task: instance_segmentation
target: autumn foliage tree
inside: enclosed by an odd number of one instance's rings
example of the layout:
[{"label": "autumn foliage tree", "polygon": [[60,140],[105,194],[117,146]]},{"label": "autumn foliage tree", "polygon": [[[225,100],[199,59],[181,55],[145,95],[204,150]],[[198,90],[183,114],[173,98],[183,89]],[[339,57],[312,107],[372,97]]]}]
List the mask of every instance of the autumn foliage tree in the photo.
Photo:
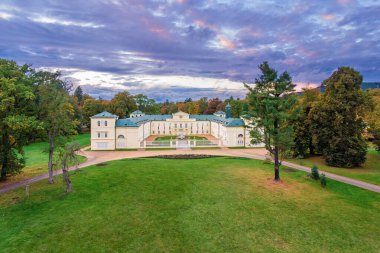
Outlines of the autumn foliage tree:
[{"label": "autumn foliage tree", "polygon": [[204,114],[211,114],[215,113],[218,109],[218,106],[222,103],[224,102],[222,101],[218,98],[213,98],[208,101],[208,106],[206,110],[205,109]]},{"label": "autumn foliage tree", "polygon": [[129,94],[129,92],[125,91],[124,92],[120,92],[115,95],[109,103],[108,108],[110,112],[119,116],[119,118],[124,118],[131,113],[137,109],[137,106],[133,96]]}]

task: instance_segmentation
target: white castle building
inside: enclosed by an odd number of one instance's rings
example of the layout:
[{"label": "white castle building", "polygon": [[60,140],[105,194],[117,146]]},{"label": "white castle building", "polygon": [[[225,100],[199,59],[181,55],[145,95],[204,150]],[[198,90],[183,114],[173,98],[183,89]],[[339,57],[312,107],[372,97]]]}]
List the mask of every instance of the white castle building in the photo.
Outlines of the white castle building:
[{"label": "white castle building", "polygon": [[[108,112],[103,112],[91,117],[91,150],[98,150],[130,149],[156,147],[191,147],[214,146],[237,147],[247,147],[252,146],[248,128],[246,128],[246,123],[243,119],[230,117],[231,111],[229,104],[226,108],[227,114],[221,110],[211,115],[193,115],[180,111],[171,115],[147,115],[140,111],[136,111],[130,114],[129,118],[120,119],[115,115]],[[173,138],[165,141],[156,141],[155,138],[164,136],[173,136]],[[203,137],[204,140],[195,140],[193,136]]]}]

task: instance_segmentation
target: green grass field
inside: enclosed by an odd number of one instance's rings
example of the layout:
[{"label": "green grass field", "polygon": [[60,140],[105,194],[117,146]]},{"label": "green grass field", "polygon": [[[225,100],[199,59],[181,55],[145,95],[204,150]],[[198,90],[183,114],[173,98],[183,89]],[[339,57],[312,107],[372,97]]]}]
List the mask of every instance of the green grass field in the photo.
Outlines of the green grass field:
[{"label": "green grass field", "polygon": [[[1,183],[6,183],[13,182],[21,180],[34,176],[42,174],[47,173],[48,153],[47,154],[48,148],[48,142],[36,142],[38,143],[33,143],[23,148],[25,154],[24,156],[26,160],[26,165],[23,169],[21,173],[14,176],[9,177],[6,181]],[[80,144],[81,147],[85,147],[90,145],[90,133],[81,134],[74,137],[72,140]],[[84,162],[86,160],[84,156],[79,156],[80,162]]]},{"label": "green grass field", "polygon": [[195,150],[209,150],[222,149],[219,147],[193,147],[190,149]]},{"label": "green grass field", "polygon": [[[154,141],[163,141],[176,140],[177,138],[177,136],[158,136],[160,137],[156,137]],[[202,136],[186,136],[187,139],[192,140],[207,140],[207,138]]]},{"label": "green grass field", "polygon": [[25,198],[23,188],[6,194],[0,197],[0,248],[2,252],[367,252],[380,252],[380,194],[371,192],[330,180],[326,189],[320,187],[319,183],[307,178],[303,172],[282,172],[283,183],[273,183],[273,167],[260,161],[241,158],[212,158],[188,160],[173,160],[147,158],[108,162],[105,166],[93,166],[72,173],[73,193],[66,195],[60,179],[55,185],[48,185],[45,181],[31,185],[31,197]]},{"label": "green grass field", "polygon": [[364,163],[362,167],[352,168],[344,168],[332,167],[325,164],[323,157],[319,156],[312,157],[304,159],[288,159],[288,161],[294,163],[310,167],[314,165],[317,165],[319,169],[325,171],[355,179],[361,180],[366,182],[375,184],[380,185],[380,152],[373,150],[368,150],[367,159],[365,163]]}]

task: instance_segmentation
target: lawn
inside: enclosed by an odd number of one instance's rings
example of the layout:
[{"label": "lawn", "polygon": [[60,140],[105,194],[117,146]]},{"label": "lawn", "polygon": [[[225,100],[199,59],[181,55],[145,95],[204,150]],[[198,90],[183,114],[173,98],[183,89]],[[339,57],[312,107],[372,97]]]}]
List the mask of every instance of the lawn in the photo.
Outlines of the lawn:
[{"label": "lawn", "polygon": [[[0,182],[0,184],[8,183],[18,181],[38,175],[42,174],[47,173],[48,153],[47,154],[48,148],[48,142],[36,142],[24,147],[23,149],[25,153],[26,165],[23,169],[21,173],[14,176],[9,177],[6,182]],[[81,147],[85,147],[90,145],[90,133],[81,134],[74,137],[72,140],[79,143]],[[80,162],[85,162],[86,158],[82,156],[79,156]]]},{"label": "lawn", "polygon": [[52,186],[42,181],[31,186],[31,196],[25,199],[23,188],[6,194],[0,197],[0,249],[4,252],[276,252],[380,252],[380,194],[371,192],[330,180],[326,189],[321,188],[319,183],[307,178],[303,172],[282,172],[283,183],[274,184],[272,166],[259,161],[242,158],[212,158],[188,160],[169,160],[152,158],[110,161],[104,166],[93,166],[72,173],[73,193],[65,195],[61,180]]},{"label": "lawn", "polygon": [[317,165],[319,169],[336,174],[356,179],[375,184],[380,185],[380,152],[373,150],[368,150],[367,159],[365,163],[362,167],[352,168],[344,168],[332,167],[325,164],[323,157],[319,156],[312,157],[305,159],[288,159],[288,161],[305,166],[311,167],[313,164]]},{"label": "lawn", "polygon": [[219,147],[193,147],[190,149],[195,150],[209,150],[222,149]]},{"label": "lawn", "polygon": [[[177,138],[177,136],[158,136],[160,137],[156,137],[154,141],[163,141],[176,140]],[[203,136],[186,136],[187,139],[192,140],[207,140],[207,138]]]}]

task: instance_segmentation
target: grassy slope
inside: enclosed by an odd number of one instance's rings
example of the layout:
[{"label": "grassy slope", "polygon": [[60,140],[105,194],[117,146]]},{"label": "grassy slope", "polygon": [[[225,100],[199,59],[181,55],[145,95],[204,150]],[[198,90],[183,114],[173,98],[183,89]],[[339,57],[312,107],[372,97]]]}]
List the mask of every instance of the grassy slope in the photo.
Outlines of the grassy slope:
[{"label": "grassy slope", "polygon": [[[42,174],[47,172],[48,155],[47,150],[48,150],[48,146],[47,142],[36,142],[38,143],[33,143],[23,148],[25,153],[26,162],[26,166],[21,173],[16,175],[9,178],[5,183],[13,182],[28,178],[34,176]],[[77,142],[83,147],[90,145],[90,133],[78,135],[74,137],[73,141]],[[81,156],[79,158],[81,163],[85,161],[85,157]]]},{"label": "grassy slope", "polygon": [[380,152],[373,150],[368,150],[367,160],[362,167],[354,168],[342,168],[332,167],[325,164],[323,158],[319,156],[317,157],[312,157],[305,159],[288,159],[288,161],[298,164],[311,167],[313,164],[317,165],[319,169],[336,174],[356,179],[375,184],[380,185]]},{"label": "grassy slope", "polygon": [[32,196],[28,199],[22,198],[22,189],[4,195],[0,200],[0,249],[6,252],[151,252],[270,252],[276,251],[293,252],[380,252],[380,242],[378,236],[380,229],[380,195],[334,181],[328,181],[328,189],[321,188],[318,183],[306,178],[303,172],[282,173],[283,184],[274,184],[272,180],[272,165],[265,165],[260,161],[238,158],[210,158],[193,160],[135,159],[109,162],[107,166],[98,167],[94,166],[77,172],[72,176],[74,191],[66,196],[61,182],[51,185],[41,182],[31,187]]}]

